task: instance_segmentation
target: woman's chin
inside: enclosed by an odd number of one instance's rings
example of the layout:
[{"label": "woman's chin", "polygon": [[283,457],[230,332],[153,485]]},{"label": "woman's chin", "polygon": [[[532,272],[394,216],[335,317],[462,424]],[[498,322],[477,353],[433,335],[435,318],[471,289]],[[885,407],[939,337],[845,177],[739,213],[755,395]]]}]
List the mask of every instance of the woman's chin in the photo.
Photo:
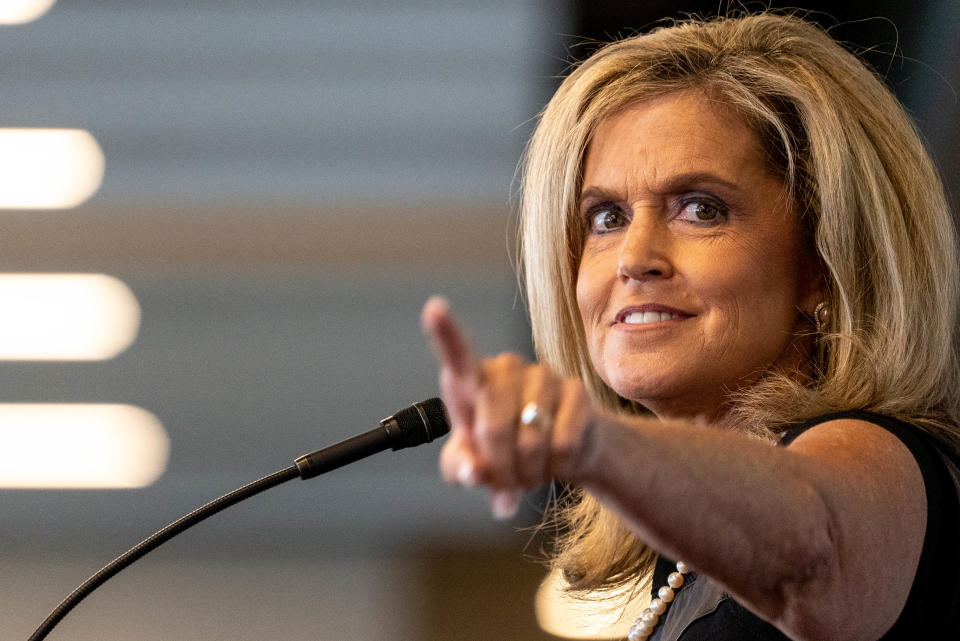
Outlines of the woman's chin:
[{"label": "woman's chin", "polygon": [[705,391],[704,386],[681,381],[660,378],[655,380],[615,380],[608,383],[619,396],[637,403],[660,418],[673,417],[695,417],[712,416],[719,401]]},{"label": "woman's chin", "polygon": [[621,380],[615,379],[607,382],[619,396],[637,403],[651,410],[658,405],[676,397],[681,391],[668,381],[661,380],[637,380],[633,379]]}]

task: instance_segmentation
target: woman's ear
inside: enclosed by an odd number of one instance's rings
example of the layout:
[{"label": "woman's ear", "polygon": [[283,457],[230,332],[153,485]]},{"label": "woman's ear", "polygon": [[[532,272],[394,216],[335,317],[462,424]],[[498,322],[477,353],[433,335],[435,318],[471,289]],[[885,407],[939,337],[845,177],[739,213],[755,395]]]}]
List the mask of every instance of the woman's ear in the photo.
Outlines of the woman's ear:
[{"label": "woman's ear", "polygon": [[812,328],[805,323],[810,323],[816,334],[822,333],[827,324],[830,312],[830,289],[823,264],[816,256],[807,259],[799,279],[798,286],[800,293],[797,309],[804,320],[804,332]]},{"label": "woman's ear", "polygon": [[821,277],[809,281],[804,295],[801,300],[801,308],[804,313],[810,317],[815,318],[818,308],[822,308],[824,304],[829,305],[829,289],[823,278]]},{"label": "woman's ear", "polygon": [[799,307],[803,313],[813,319],[819,304],[824,303],[830,304],[830,289],[827,269],[815,248],[811,248],[803,258],[799,285],[801,293]]}]

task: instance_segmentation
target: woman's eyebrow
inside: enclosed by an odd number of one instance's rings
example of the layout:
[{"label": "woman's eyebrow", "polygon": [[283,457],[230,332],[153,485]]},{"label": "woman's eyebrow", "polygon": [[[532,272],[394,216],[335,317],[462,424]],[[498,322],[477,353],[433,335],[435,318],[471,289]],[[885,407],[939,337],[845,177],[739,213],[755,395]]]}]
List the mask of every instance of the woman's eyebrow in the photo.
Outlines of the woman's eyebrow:
[{"label": "woman's eyebrow", "polygon": [[581,203],[588,200],[618,200],[619,198],[612,192],[597,186],[591,186],[585,190],[580,194],[579,201]]},{"label": "woman's eyebrow", "polygon": [[741,189],[741,185],[709,172],[688,172],[669,176],[665,181],[658,191],[669,193],[683,190],[693,186],[708,185],[717,186],[729,190],[737,190]]},{"label": "woman's eyebrow", "polygon": [[[653,186],[652,192],[659,195],[673,194],[701,187],[718,187],[727,191],[739,191],[743,189],[742,185],[723,178],[707,171],[692,171],[668,176],[659,184]],[[613,201],[622,200],[623,196],[617,192],[593,184],[582,191],[576,205],[581,206],[586,202],[608,200]]]},{"label": "woman's eyebrow", "polygon": [[[693,188],[705,186],[719,187],[729,191],[742,191],[742,185],[709,172],[701,172],[689,172],[667,176],[657,184],[652,186],[652,192],[659,194],[668,194],[680,192]],[[599,186],[590,186],[580,194],[579,201],[581,203],[591,200],[619,200],[623,197],[615,192]]]}]

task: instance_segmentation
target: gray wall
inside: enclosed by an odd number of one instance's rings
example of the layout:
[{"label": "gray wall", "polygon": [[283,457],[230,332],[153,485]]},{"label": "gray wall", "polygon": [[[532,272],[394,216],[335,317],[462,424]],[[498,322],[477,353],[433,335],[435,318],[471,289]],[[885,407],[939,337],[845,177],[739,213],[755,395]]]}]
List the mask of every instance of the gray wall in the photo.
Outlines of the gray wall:
[{"label": "gray wall", "polygon": [[[58,126],[88,128],[106,152],[106,175],[100,192],[78,209],[65,212],[0,212],[0,271],[93,271],[116,275],[131,287],[144,310],[140,337],[127,352],[101,363],[0,363],[0,402],[121,402],[142,406],[160,417],[172,441],[168,471],[145,489],[116,491],[0,491],[0,616],[5,638],[25,638],[63,596],[113,556],[199,504],[289,464],[299,455],[375,426],[378,420],[411,402],[437,394],[436,371],[418,326],[419,308],[431,293],[447,293],[484,351],[529,350],[528,330],[507,249],[512,175],[532,119],[550,87],[554,36],[565,28],[562,4],[531,2],[225,2],[61,0],[36,23],[0,29],[0,126]],[[436,446],[378,456],[310,482],[292,482],[216,517],[159,550],[112,581],[75,612],[51,638],[224,639],[367,639],[538,638],[532,619],[532,594],[542,570],[520,558],[529,536],[513,529],[536,521],[533,506],[514,524],[495,523],[487,514],[483,494],[444,486],[436,474]]]}]

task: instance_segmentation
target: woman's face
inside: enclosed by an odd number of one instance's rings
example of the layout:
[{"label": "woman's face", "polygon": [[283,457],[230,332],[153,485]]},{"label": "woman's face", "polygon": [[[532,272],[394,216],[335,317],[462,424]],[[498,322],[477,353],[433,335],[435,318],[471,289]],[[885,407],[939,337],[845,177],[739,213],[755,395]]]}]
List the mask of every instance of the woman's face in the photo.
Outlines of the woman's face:
[{"label": "woman's face", "polygon": [[592,363],[603,380],[622,396],[639,402],[659,416],[699,415],[717,419],[728,393],[753,382],[770,367],[802,370],[809,350],[794,336],[807,325],[800,312],[811,313],[821,296],[804,251],[796,212],[784,196],[783,180],[768,172],[757,135],[729,109],[693,89],[638,103],[602,121],[587,150],[579,213],[587,231],[578,273],[577,298]]}]

